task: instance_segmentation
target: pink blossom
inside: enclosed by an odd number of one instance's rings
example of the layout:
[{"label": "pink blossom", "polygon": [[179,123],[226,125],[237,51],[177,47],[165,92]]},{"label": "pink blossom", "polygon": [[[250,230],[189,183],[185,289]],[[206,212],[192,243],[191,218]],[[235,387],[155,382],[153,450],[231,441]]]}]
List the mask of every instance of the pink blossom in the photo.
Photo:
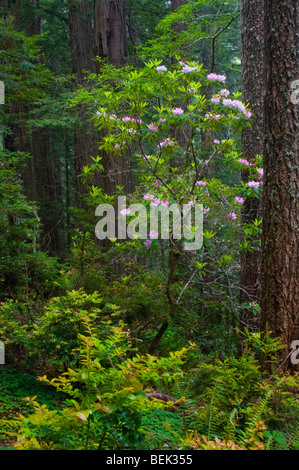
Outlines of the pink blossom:
[{"label": "pink blossom", "polygon": [[215,142],[213,143],[219,145],[221,142],[218,140],[216,139],[212,142]]},{"label": "pink blossom", "polygon": [[245,117],[250,118],[251,118],[252,114],[250,111],[244,111],[244,113]]},{"label": "pink blossom", "polygon": [[161,201],[160,200],[159,198],[155,198],[155,199],[151,201],[151,205],[154,207],[158,207],[159,206]]},{"label": "pink blossom", "polygon": [[232,213],[229,213],[229,217],[233,220],[235,220],[237,217],[235,213],[234,212],[230,212]]},{"label": "pink blossom", "polygon": [[260,185],[262,183],[254,181],[251,181],[247,183],[248,187],[257,189]]},{"label": "pink blossom", "polygon": [[250,165],[249,161],[247,159],[241,158],[243,159],[239,159],[240,163],[242,163],[244,165]]},{"label": "pink blossom", "polygon": [[262,178],[264,173],[263,170],[263,169],[258,168],[257,171],[259,174],[258,178],[261,179]]},{"label": "pink blossom", "polygon": [[144,195],[143,198],[145,200],[149,200],[149,199],[153,200],[154,198],[154,196],[150,193],[148,193]]},{"label": "pink blossom", "polygon": [[206,182],[201,180],[202,181],[197,181],[195,185],[198,186],[204,187],[208,184]]},{"label": "pink blossom", "polygon": [[222,101],[222,103],[224,106],[233,107],[233,100],[229,98],[224,98]]},{"label": "pink blossom", "polygon": [[171,138],[167,138],[165,139],[158,144],[157,147],[161,149],[162,148],[165,146],[171,146],[169,147],[173,146],[174,142],[169,139]]},{"label": "pink blossom", "polygon": [[238,109],[240,110],[238,111],[245,112],[246,109],[244,105],[241,101],[237,100],[233,100],[233,102],[232,102],[234,107],[236,107]]},{"label": "pink blossom", "polygon": [[122,209],[120,212],[121,215],[124,216],[129,215],[131,211],[129,208],[124,208],[126,209]]},{"label": "pink blossom", "polygon": [[185,111],[181,108],[175,108],[172,110],[172,114],[177,115],[182,115],[184,112]]},{"label": "pink blossom", "polygon": [[162,181],[158,180],[154,182],[153,181],[153,186],[157,188],[161,186],[163,184]]},{"label": "pink blossom", "polygon": [[163,123],[167,120],[164,118],[160,118],[160,122]]},{"label": "pink blossom", "polygon": [[146,240],[144,243],[144,245],[147,249],[151,246],[152,242],[152,240]]},{"label": "pink blossom", "polygon": [[190,93],[196,93],[196,89],[192,88],[191,88],[187,91]]},{"label": "pink blossom", "polygon": [[158,66],[157,65],[156,69],[158,73],[161,73],[167,71],[167,70],[166,66],[162,65]]},{"label": "pink blossom", "polygon": [[131,121],[131,118],[128,116],[124,116],[122,119],[123,122],[127,122]]},{"label": "pink blossom", "polygon": [[212,73],[207,76],[208,81],[209,80],[214,81],[219,81],[223,83],[226,81],[226,77],[222,75],[218,75],[214,73]]},{"label": "pink blossom", "polygon": [[186,65],[182,68],[182,72],[185,73],[190,73],[197,70],[197,67],[192,67],[190,66]]},{"label": "pink blossom", "polygon": [[162,206],[165,207],[169,206],[169,204],[170,204],[168,200],[162,200],[161,203]]},{"label": "pink blossom", "polygon": [[158,234],[159,235],[156,231],[153,230],[149,232],[149,235],[150,239],[154,239],[158,238]]},{"label": "pink blossom", "polygon": [[210,211],[210,208],[209,207],[205,207],[203,211],[204,213],[205,214]]},{"label": "pink blossom", "polygon": [[209,113],[205,114],[206,119],[211,119],[220,120],[221,116],[221,115]]},{"label": "pink blossom", "polygon": [[225,89],[221,89],[220,92],[221,95],[227,97],[229,96],[230,92],[229,90],[224,88]]},{"label": "pink blossom", "polygon": [[135,135],[137,131],[132,128],[131,128],[127,130],[129,131],[128,132],[133,135]]},{"label": "pink blossom", "polygon": [[236,202],[242,205],[244,204],[244,199],[241,197],[236,196],[235,198],[235,202]]},{"label": "pink blossom", "polygon": [[110,116],[109,114],[109,118],[112,120],[116,120],[117,118],[118,117],[114,114],[111,114]]},{"label": "pink blossom", "polygon": [[153,132],[157,132],[158,131],[158,127],[157,126],[153,124],[149,124],[148,126],[149,130]]},{"label": "pink blossom", "polygon": [[209,197],[210,196],[208,192],[206,190],[205,195],[207,197]]},{"label": "pink blossom", "polygon": [[119,144],[115,144],[115,149],[117,150],[121,150],[122,146],[123,146],[127,143],[123,141]]},{"label": "pink blossom", "polygon": [[131,121],[134,122],[138,123],[142,123],[142,120],[137,118],[130,118]]},{"label": "pink blossom", "polygon": [[190,207],[195,205],[196,204],[196,200],[192,200],[188,202],[188,206],[190,206]]},{"label": "pink blossom", "polygon": [[214,95],[211,100],[212,103],[216,105],[219,105],[220,103],[221,97],[218,95]]}]

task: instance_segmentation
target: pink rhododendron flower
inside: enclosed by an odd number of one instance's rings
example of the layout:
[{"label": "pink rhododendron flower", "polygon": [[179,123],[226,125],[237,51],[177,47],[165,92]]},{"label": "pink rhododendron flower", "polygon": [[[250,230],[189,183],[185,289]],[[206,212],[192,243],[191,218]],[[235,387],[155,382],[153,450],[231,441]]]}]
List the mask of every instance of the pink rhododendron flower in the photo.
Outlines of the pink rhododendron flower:
[{"label": "pink rhododendron flower", "polygon": [[174,142],[169,139],[171,138],[167,138],[165,139],[158,144],[157,147],[161,149],[162,148],[165,146],[171,146],[169,147],[173,146]]},{"label": "pink rhododendron flower", "polygon": [[158,238],[158,234],[159,236],[158,232],[157,232],[153,230],[149,232],[149,235],[150,239],[154,239]]},{"label": "pink rhododendron flower", "polygon": [[227,97],[230,95],[230,91],[229,90],[224,88],[225,89],[221,89],[220,92],[221,95]]},{"label": "pink rhododendron flower", "polygon": [[244,165],[250,165],[249,161],[247,159],[241,158],[243,159],[239,159],[240,163],[242,163]]},{"label": "pink rhododendron flower", "polygon": [[221,116],[221,115],[210,113],[206,113],[205,115],[206,119],[211,119],[220,120]]},{"label": "pink rhododendron flower", "polygon": [[248,187],[253,188],[257,188],[259,187],[261,183],[259,182],[253,181],[251,181],[247,183]]},{"label": "pink rhododendron flower", "polygon": [[155,198],[155,199],[151,201],[151,205],[154,207],[158,207],[159,206],[161,201],[160,200],[159,198]]},{"label": "pink rhododendron flower", "polygon": [[201,181],[197,181],[195,185],[198,186],[204,187],[208,184],[204,181],[200,180]]},{"label": "pink rhododendron flower", "polygon": [[116,120],[117,118],[118,117],[114,114],[111,114],[110,116],[109,114],[109,118],[112,120]]},{"label": "pink rhododendron flower", "polygon": [[158,73],[162,73],[166,71],[167,71],[167,70],[166,66],[162,65],[158,66],[157,65],[156,69]]},{"label": "pink rhododendron flower", "polygon": [[162,181],[158,180],[154,182],[153,181],[153,186],[157,188],[161,186],[163,184]]},{"label": "pink rhododendron flower", "polygon": [[218,140],[216,138],[213,142],[218,145],[218,144],[222,143]]},{"label": "pink rhododendron flower", "polygon": [[197,67],[193,67],[186,65],[182,68],[182,72],[185,73],[189,73],[193,72],[197,70]]},{"label": "pink rhododendron flower", "polygon": [[126,209],[122,209],[120,212],[121,215],[124,216],[129,215],[131,211],[129,208],[124,208]]},{"label": "pink rhododendron flower", "polygon": [[158,127],[157,126],[153,124],[149,124],[148,126],[149,130],[153,132],[157,132],[158,131]]},{"label": "pink rhododendron flower", "polygon": [[128,132],[133,135],[135,135],[137,131],[132,128],[131,128],[127,130],[129,131]]},{"label": "pink rhododendron flower", "polygon": [[185,111],[181,108],[175,108],[172,110],[172,114],[177,115],[182,115],[184,112]]},{"label": "pink rhododendron flower", "polygon": [[229,217],[233,220],[235,220],[237,217],[235,213],[234,212],[230,212],[232,213],[229,213]]},{"label": "pink rhododendron flower", "polygon": [[144,195],[143,198],[145,200],[149,200],[149,199],[153,200],[154,198],[154,196],[150,193],[148,193]]},{"label": "pink rhododendron flower", "polygon": [[130,118],[131,121],[134,122],[138,123],[142,123],[142,120],[137,118]]},{"label": "pink rhododendron flower", "polygon": [[168,200],[162,200],[161,203],[162,206],[165,207],[169,206],[169,204],[170,204]]},{"label": "pink rhododendron flower", "polygon": [[160,118],[160,122],[163,123],[167,120],[164,118]]},{"label": "pink rhododendron flower", "polygon": [[205,214],[210,211],[210,208],[209,207],[205,207],[203,211],[204,213]]},{"label": "pink rhododendron flower", "polygon": [[188,202],[188,206],[190,206],[190,207],[195,205],[196,204],[196,200],[192,200]]},{"label": "pink rhododendron flower", "polygon": [[208,192],[206,190],[205,195],[207,197],[209,197],[210,196]]},{"label": "pink rhododendron flower", "polygon": [[128,116],[124,116],[122,119],[123,122],[127,122],[131,121],[131,118]]},{"label": "pink rhododendron flower", "polygon": [[226,81],[226,77],[222,75],[218,75],[214,73],[212,73],[207,76],[208,81],[209,80],[214,81],[219,81],[223,83]]},{"label": "pink rhododendron flower", "polygon": [[152,242],[152,240],[146,240],[144,243],[144,245],[147,249],[151,246]]},{"label": "pink rhododendron flower", "polygon": [[219,95],[215,95],[211,98],[211,102],[216,105],[219,105],[220,103],[221,97]]},{"label": "pink rhododendron flower", "polygon": [[262,178],[264,173],[263,170],[263,169],[258,168],[257,171],[259,174],[258,178],[261,179]]},{"label": "pink rhododendron flower", "polygon": [[190,93],[196,93],[196,89],[192,88],[191,88],[187,91]]},{"label": "pink rhododendron flower", "polygon": [[122,147],[123,146],[127,143],[123,141],[119,144],[115,144],[115,148],[116,150],[120,150]]},{"label": "pink rhododendron flower", "polygon": [[236,196],[235,198],[235,202],[236,202],[242,205],[244,204],[244,199],[241,197]]}]

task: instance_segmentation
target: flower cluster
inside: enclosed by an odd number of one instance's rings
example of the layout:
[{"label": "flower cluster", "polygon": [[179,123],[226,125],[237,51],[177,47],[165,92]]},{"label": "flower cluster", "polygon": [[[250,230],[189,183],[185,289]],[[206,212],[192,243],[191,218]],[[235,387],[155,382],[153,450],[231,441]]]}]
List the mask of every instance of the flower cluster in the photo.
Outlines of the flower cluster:
[{"label": "flower cluster", "polygon": [[180,115],[184,114],[184,110],[181,108],[175,108],[172,110],[172,114],[176,115]]},{"label": "flower cluster", "polygon": [[169,138],[167,138],[165,139],[159,143],[157,147],[161,149],[162,148],[165,146],[168,147],[172,147],[174,145],[174,141],[173,141]]},{"label": "flower cluster", "polygon": [[259,187],[261,183],[256,181],[249,181],[247,184],[248,187],[256,189],[259,188]]},{"label": "flower cluster", "polygon": [[153,132],[157,132],[158,130],[158,126],[157,126],[153,124],[149,124],[148,126],[149,130]]},{"label": "flower cluster", "polygon": [[219,81],[223,83],[226,81],[226,77],[222,75],[218,75],[214,73],[212,73],[207,76],[207,78],[208,80],[213,81]]},{"label": "flower cluster", "polygon": [[244,203],[244,199],[241,197],[236,196],[235,198],[235,202],[240,204],[241,205],[245,204]]},{"label": "flower cluster", "polygon": [[221,115],[217,114],[210,113],[206,113],[205,116],[206,119],[213,119],[219,121],[221,117]]}]

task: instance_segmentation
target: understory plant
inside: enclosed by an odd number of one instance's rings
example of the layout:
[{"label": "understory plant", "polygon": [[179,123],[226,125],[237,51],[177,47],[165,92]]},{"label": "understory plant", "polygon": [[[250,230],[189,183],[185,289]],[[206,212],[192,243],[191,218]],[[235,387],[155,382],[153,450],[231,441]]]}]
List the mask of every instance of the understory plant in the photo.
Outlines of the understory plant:
[{"label": "understory plant", "polygon": [[20,415],[13,423],[18,428],[16,434],[17,440],[16,449],[110,449],[136,449],[149,448],[150,444],[142,420],[143,413],[147,413],[151,410],[164,408],[170,404],[158,398],[156,393],[183,375],[181,368],[188,351],[188,347],[172,353],[167,357],[156,357],[148,354],[143,356],[138,355],[131,346],[129,333],[121,321],[118,326],[110,326],[110,334],[104,339],[97,336],[91,322],[86,322],[86,335],[80,335],[81,344],[79,349],[80,362],[77,368],[71,369],[56,378],[50,380],[45,376],[38,379],[52,386],[66,397],[60,408],[49,409],[46,404],[41,405],[36,397],[26,398],[29,404],[34,407],[34,412],[26,416]]}]

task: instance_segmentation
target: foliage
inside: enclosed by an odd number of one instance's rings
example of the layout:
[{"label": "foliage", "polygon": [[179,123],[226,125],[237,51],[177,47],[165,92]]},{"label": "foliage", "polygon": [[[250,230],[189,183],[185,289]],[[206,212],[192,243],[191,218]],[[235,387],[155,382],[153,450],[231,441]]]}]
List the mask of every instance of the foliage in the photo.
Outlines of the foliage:
[{"label": "foliage", "polygon": [[43,376],[40,380],[54,386],[57,391],[65,393],[68,397],[61,409],[50,410],[46,405],[40,405],[35,397],[26,399],[34,408],[34,413],[26,417],[21,415],[16,449],[96,449],[145,448],[145,437],[140,413],[165,406],[161,401],[154,398],[149,399],[146,394],[165,383],[172,382],[182,374],[181,366],[188,350],[184,348],[165,358],[158,358],[150,355],[142,356],[137,354],[130,357],[130,339],[124,325],[110,328],[110,334],[106,339],[98,338],[92,326],[86,323],[88,336],[80,335],[81,343],[79,368],[70,369],[59,377],[50,380]]}]

